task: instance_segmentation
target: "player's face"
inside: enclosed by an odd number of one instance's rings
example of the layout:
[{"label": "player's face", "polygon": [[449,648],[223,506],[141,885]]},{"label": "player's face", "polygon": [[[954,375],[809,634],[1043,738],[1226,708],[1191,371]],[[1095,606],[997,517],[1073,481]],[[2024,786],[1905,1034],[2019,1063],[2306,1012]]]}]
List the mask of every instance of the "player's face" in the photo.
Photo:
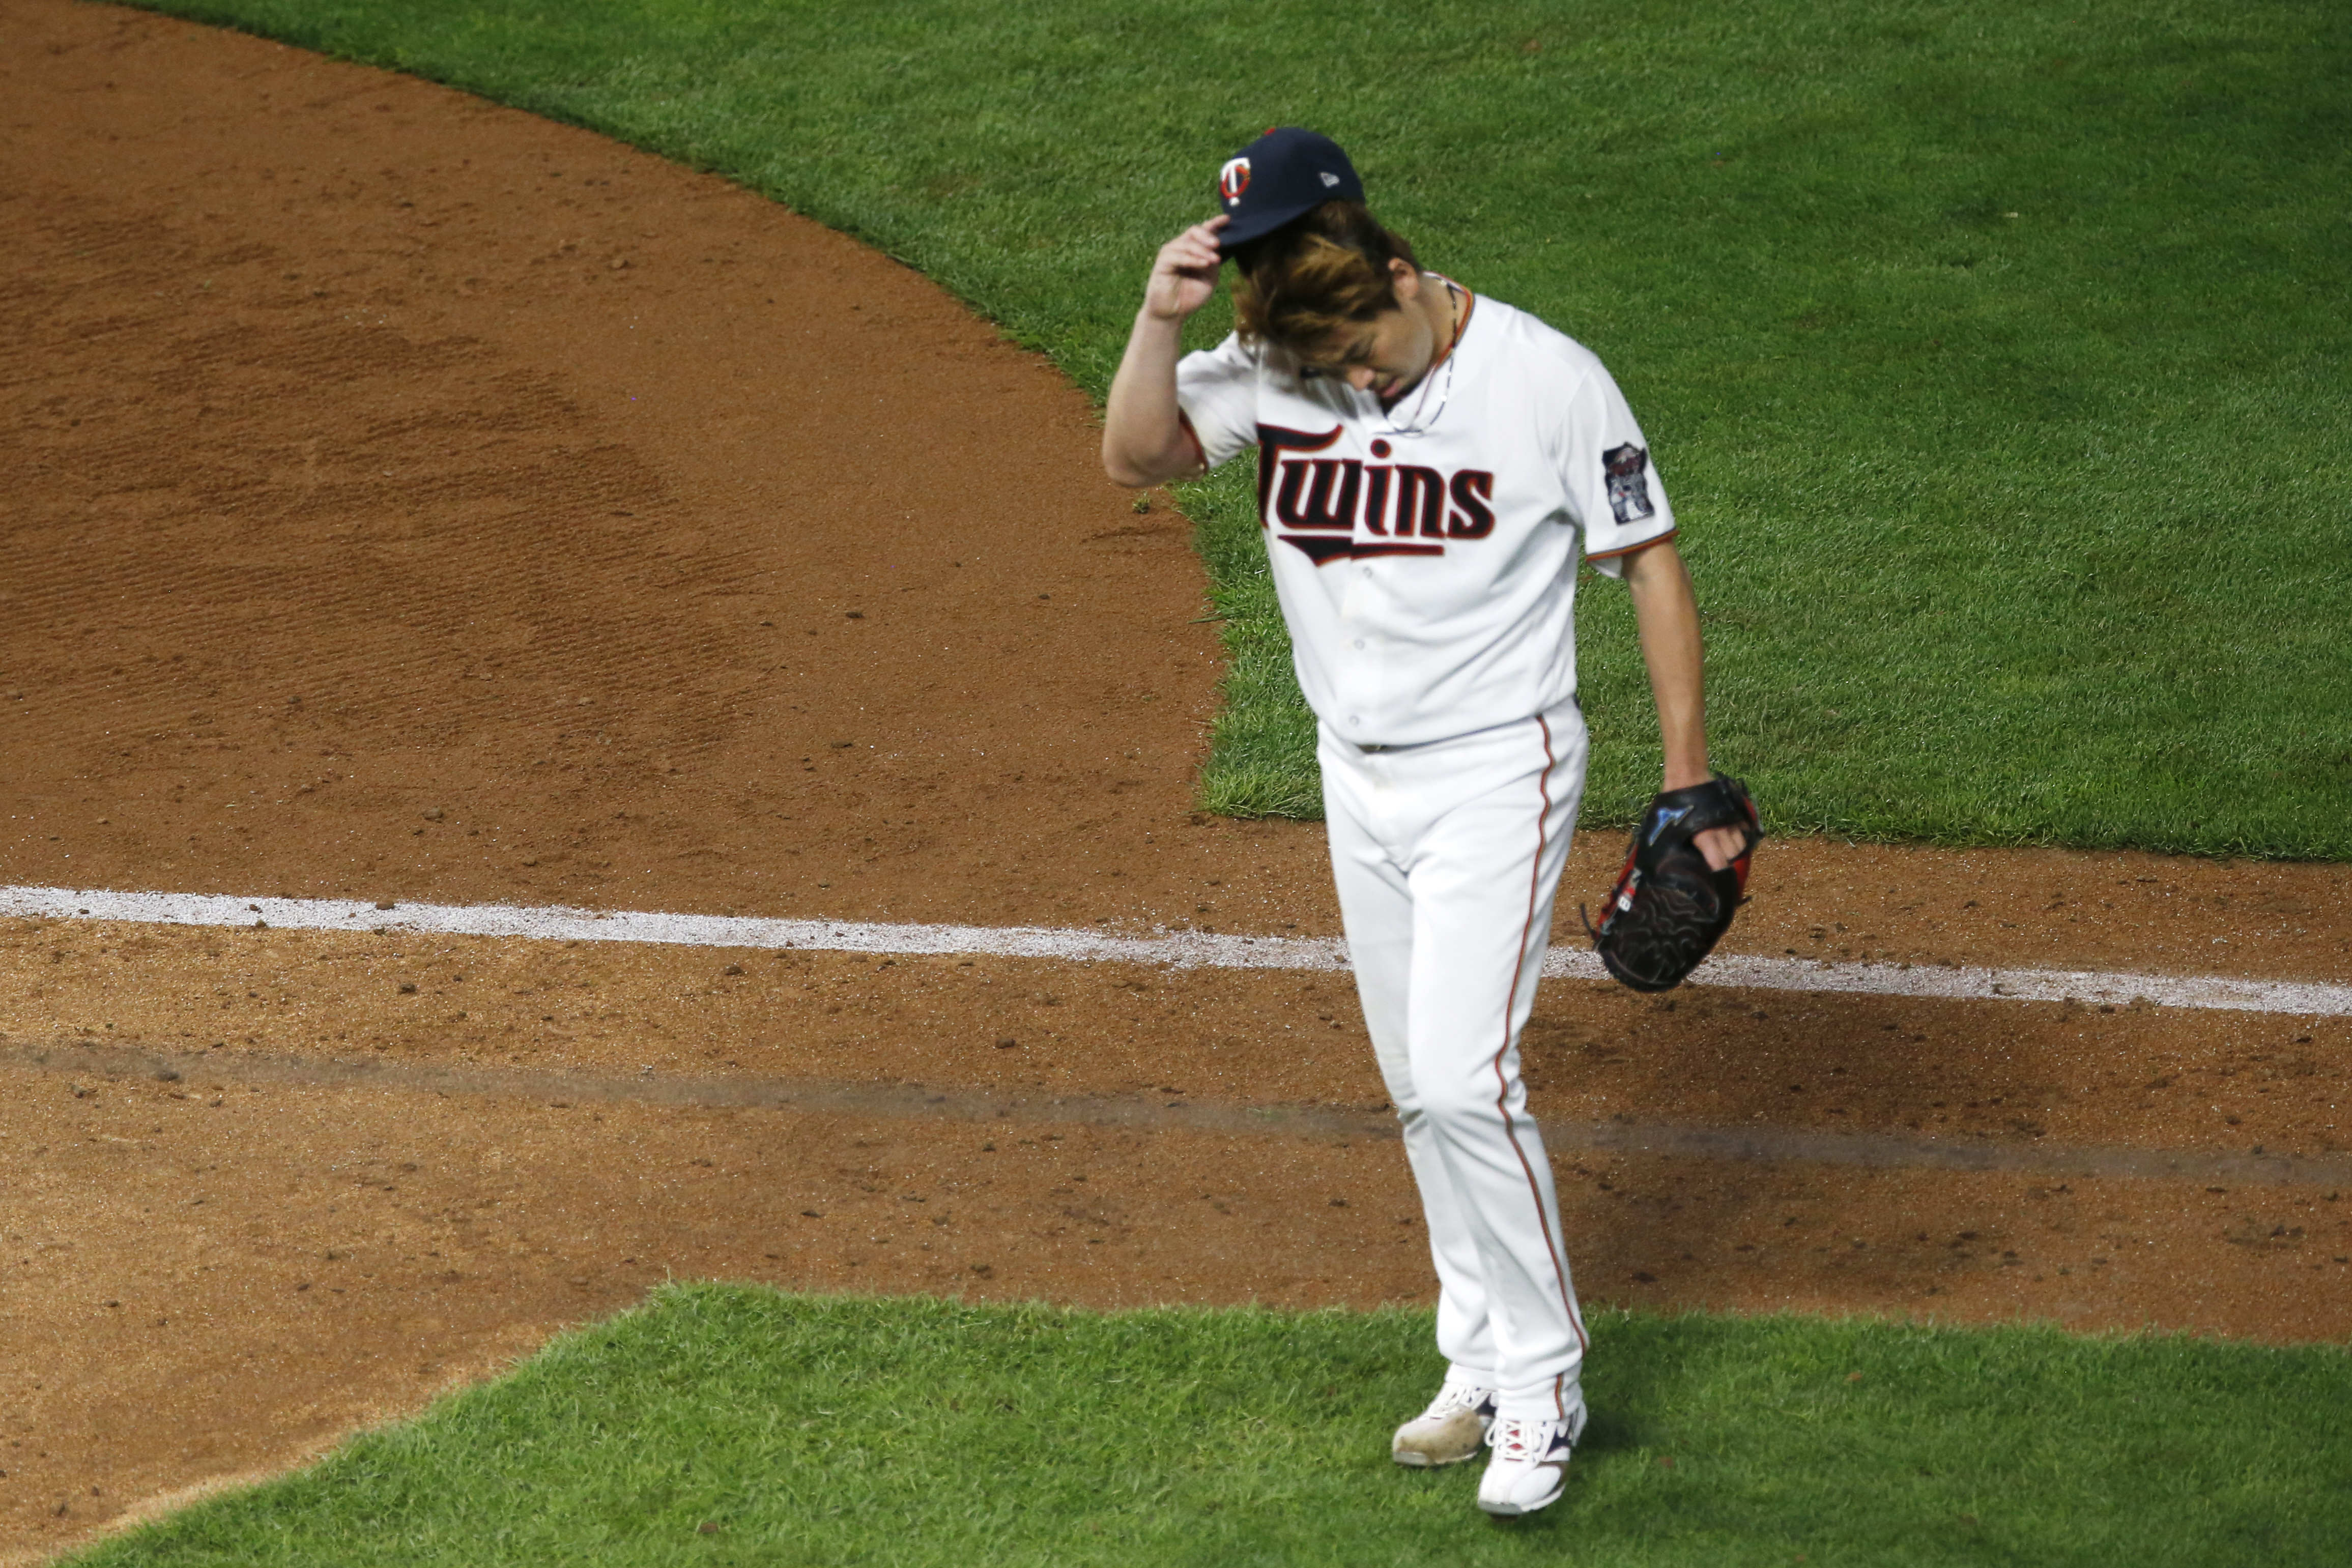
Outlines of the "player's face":
[{"label": "player's face", "polygon": [[1317,373],[1343,380],[1359,391],[1369,391],[1388,403],[1412,390],[1428,371],[1436,357],[1438,335],[1427,306],[1428,291],[1419,287],[1421,281],[1400,261],[1398,280],[1399,306],[1363,323],[1349,326],[1305,359],[1305,366]]},{"label": "player's face", "polygon": [[1412,388],[1426,373],[1434,356],[1434,336],[1420,312],[1401,308],[1389,311],[1340,335],[1308,363],[1320,373],[1343,379],[1356,390],[1371,392],[1384,401],[1391,401]]}]

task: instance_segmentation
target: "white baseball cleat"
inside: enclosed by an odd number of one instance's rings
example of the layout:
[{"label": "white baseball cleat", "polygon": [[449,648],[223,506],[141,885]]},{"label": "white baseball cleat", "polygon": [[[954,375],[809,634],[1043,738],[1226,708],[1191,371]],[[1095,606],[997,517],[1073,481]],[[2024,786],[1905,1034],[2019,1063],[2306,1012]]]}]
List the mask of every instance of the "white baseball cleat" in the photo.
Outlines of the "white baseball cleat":
[{"label": "white baseball cleat", "polygon": [[1554,1419],[1497,1416],[1489,1430],[1493,1453],[1477,1491],[1477,1506],[1489,1514],[1507,1517],[1527,1514],[1548,1506],[1561,1497],[1574,1439],[1582,1424],[1580,1410],[1574,1428]]},{"label": "white baseball cleat", "polygon": [[1495,1410],[1494,1390],[1449,1375],[1442,1389],[1424,1412],[1395,1429],[1391,1454],[1397,1464],[1417,1469],[1461,1463],[1475,1457],[1486,1444],[1487,1429]]}]

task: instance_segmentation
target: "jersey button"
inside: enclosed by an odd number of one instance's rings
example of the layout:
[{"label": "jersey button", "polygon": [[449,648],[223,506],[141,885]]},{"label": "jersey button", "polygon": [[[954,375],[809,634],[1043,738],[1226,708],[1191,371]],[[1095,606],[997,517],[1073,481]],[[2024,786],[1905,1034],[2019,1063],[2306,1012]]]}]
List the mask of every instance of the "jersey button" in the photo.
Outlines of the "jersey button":
[{"label": "jersey button", "polygon": [[1355,728],[1361,728],[1362,721],[1360,716],[1350,715],[1346,721],[1349,727]]},{"label": "jersey button", "polygon": [[1365,640],[1361,639],[1356,639],[1353,643],[1353,647],[1359,651],[1365,649],[1366,645]]}]

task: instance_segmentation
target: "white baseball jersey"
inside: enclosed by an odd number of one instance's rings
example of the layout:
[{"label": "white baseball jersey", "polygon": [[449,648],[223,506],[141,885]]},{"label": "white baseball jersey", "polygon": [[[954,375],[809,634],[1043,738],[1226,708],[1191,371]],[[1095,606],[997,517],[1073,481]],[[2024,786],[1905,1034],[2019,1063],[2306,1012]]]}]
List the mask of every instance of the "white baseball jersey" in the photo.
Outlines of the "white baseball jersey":
[{"label": "white baseball jersey", "polygon": [[1179,404],[1212,467],[1255,444],[1260,448],[1259,509],[1302,692],[1320,720],[1357,745],[1412,745],[1463,735],[1562,706],[1576,692],[1571,607],[1580,552],[1613,575],[1613,558],[1669,535],[1675,525],[1640,429],[1619,390],[1595,354],[1524,311],[1464,292],[1458,341],[1392,409],[1339,378],[1303,376],[1284,350],[1234,338],[1178,365]]}]

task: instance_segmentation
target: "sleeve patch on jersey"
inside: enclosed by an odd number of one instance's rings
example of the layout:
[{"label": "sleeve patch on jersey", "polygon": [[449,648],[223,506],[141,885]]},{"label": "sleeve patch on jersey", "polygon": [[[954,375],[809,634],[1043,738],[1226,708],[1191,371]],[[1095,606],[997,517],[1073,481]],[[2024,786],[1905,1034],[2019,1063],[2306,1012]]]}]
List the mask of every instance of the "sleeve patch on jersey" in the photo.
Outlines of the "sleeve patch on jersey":
[{"label": "sleeve patch on jersey", "polygon": [[1608,497],[1616,523],[1622,526],[1650,520],[1656,515],[1647,479],[1647,450],[1629,444],[1606,451],[1601,455],[1607,479]]}]

